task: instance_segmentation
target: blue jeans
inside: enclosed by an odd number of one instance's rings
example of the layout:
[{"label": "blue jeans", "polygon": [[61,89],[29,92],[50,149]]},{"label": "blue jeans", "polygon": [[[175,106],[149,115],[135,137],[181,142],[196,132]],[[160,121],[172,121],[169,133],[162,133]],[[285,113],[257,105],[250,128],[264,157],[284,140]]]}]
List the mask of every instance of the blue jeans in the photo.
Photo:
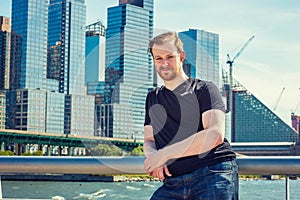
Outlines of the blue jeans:
[{"label": "blue jeans", "polygon": [[175,177],[169,177],[165,179],[162,186],[156,190],[151,198],[151,200],[193,200],[238,200],[238,169],[235,159],[230,161],[225,161],[215,164],[203,167],[196,170],[190,173]]}]

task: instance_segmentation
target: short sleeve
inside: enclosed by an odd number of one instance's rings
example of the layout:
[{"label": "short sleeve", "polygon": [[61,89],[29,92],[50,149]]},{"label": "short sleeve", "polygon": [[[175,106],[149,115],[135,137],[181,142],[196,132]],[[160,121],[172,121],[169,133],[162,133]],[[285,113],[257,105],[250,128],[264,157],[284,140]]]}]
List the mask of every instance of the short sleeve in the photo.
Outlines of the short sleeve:
[{"label": "short sleeve", "polygon": [[145,117],[144,126],[149,125],[150,125],[151,121],[149,114],[150,100],[150,96],[151,92],[150,91],[147,95],[145,105]]},{"label": "short sleeve", "polygon": [[202,113],[203,113],[208,110],[215,109],[221,110],[225,112],[225,105],[223,101],[219,90],[215,84],[211,82],[206,82],[203,86],[196,91],[199,102],[200,109]]}]

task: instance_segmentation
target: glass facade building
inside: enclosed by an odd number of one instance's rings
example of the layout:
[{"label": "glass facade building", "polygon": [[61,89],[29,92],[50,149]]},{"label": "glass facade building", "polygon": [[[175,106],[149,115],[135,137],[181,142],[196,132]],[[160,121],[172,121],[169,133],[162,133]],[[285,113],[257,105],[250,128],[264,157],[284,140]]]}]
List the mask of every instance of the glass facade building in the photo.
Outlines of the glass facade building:
[{"label": "glass facade building", "polygon": [[84,86],[85,60],[84,48],[85,50],[85,31],[86,11],[85,0],[50,0],[49,8],[48,27],[48,59],[50,56],[50,59],[47,72],[48,72],[47,77],[58,81],[59,85],[58,92],[66,94],[84,94]]},{"label": "glass facade building", "polygon": [[98,22],[86,26],[86,50],[85,54],[86,58],[85,59],[85,84],[86,86],[89,82],[93,82],[104,81],[105,59],[105,28],[102,22],[100,21],[96,21]]},{"label": "glass facade building", "polygon": [[60,131],[63,125],[63,133],[68,134],[75,134],[94,135],[94,97],[85,95],[86,92],[84,84],[85,74],[85,34],[86,6],[84,0],[50,0],[49,4],[48,37],[48,59],[47,78],[53,81],[49,81],[49,88],[57,88],[53,91],[57,91],[66,95],[64,99],[56,96],[65,103],[60,103],[65,106],[60,108],[62,111],[60,115],[53,118],[52,123],[58,122],[58,119],[64,118],[63,123],[57,124]]},{"label": "glass facade building", "polygon": [[266,106],[260,101],[252,94],[243,88],[238,89],[236,87],[233,91],[233,100],[232,123],[232,142],[298,142],[298,134],[293,128],[288,125],[281,119],[270,109]]},{"label": "glass facade building", "polygon": [[11,36],[10,25],[10,18],[0,16],[0,90],[3,89],[9,89],[10,61],[10,40]]},{"label": "glass facade building", "polygon": [[[57,133],[73,133],[73,126],[78,125],[75,131],[85,134],[93,135],[90,130],[94,128],[93,124],[85,121],[95,115],[89,111],[94,109],[94,102],[90,102],[95,98],[85,95],[84,79],[85,63],[85,27],[86,9],[85,0],[12,0],[12,23],[11,46],[10,90],[7,94],[6,104],[7,108],[7,113],[6,127],[13,129]],[[83,103],[79,104],[76,98],[71,95],[78,95]],[[77,116],[84,116],[83,120]],[[64,128],[69,128],[67,132]]]},{"label": "glass facade building", "polygon": [[50,92],[47,92],[46,101],[46,132],[52,133],[56,133],[60,134],[64,133],[64,117],[65,103],[64,105],[65,99],[65,95],[61,93],[55,92]]},{"label": "glass facade building", "polygon": [[21,51],[20,64],[20,69],[16,70],[20,73],[17,79],[13,81],[15,89],[45,89],[46,85],[46,77],[47,55],[47,31],[48,27],[47,23],[48,19],[48,0],[12,0],[12,25],[11,30],[21,37]]},{"label": "glass facade building", "polygon": [[105,113],[112,113],[112,116],[105,116],[112,120],[106,120],[107,124],[103,127],[110,127],[110,130],[104,130],[109,133],[107,135],[122,137],[127,138],[127,134],[135,138],[143,138],[144,109],[144,105],[148,89],[153,87],[153,81],[154,79],[152,61],[150,56],[147,52],[148,43],[153,34],[153,0],[137,0],[133,1],[119,0],[119,6],[108,8],[108,20],[106,33],[105,72],[105,81],[108,85],[110,91],[107,95],[107,105],[104,110],[110,110]]},{"label": "glass facade building", "polygon": [[14,112],[15,110],[14,117],[15,115],[14,123],[15,121],[14,128],[14,129],[27,131],[44,132],[46,131],[46,91],[44,90],[21,89],[20,89],[16,91],[15,95],[15,105],[13,105],[15,108]]},{"label": "glass facade building", "polygon": [[0,129],[5,129],[6,119],[6,97],[5,93],[0,91]]},{"label": "glass facade building", "polygon": [[10,46],[11,51],[10,52],[10,60],[9,79],[9,89],[12,90],[18,89],[20,87],[21,73],[21,67],[22,47],[22,39],[21,35],[14,33],[16,32],[11,32],[11,36],[10,41],[11,41]]},{"label": "glass facade building", "polygon": [[93,95],[95,98],[95,112],[94,135],[96,136],[109,137],[109,135],[105,135],[104,131],[107,128],[103,127],[105,125],[104,121],[105,119],[104,115],[105,116],[101,110],[103,104],[105,104],[105,94],[107,93],[106,88],[106,84],[103,80],[102,82],[88,82],[87,85],[87,94],[89,95]]},{"label": "glass facade building", "polygon": [[179,37],[180,37],[184,44],[184,49],[186,53],[186,57],[185,61],[183,65],[184,70],[188,76],[193,78],[197,78],[214,82],[216,85],[220,86],[220,82],[219,53],[219,35],[214,33],[208,32],[203,30],[191,29],[187,30],[189,31],[184,31],[179,33]]},{"label": "glass facade building", "polygon": [[95,101],[94,96],[73,94],[71,95],[66,95],[65,98],[65,107],[64,116],[65,122],[64,120],[65,129],[64,127],[65,132],[63,133],[68,134],[78,135],[93,136],[94,134],[94,103]]}]

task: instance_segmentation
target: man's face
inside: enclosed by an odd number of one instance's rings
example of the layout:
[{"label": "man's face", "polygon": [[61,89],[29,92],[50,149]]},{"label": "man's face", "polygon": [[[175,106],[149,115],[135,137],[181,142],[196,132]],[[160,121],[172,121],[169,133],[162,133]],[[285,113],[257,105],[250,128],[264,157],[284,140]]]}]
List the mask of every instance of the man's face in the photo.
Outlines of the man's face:
[{"label": "man's face", "polygon": [[184,59],[184,54],[183,50],[179,55],[177,49],[173,43],[173,41],[168,42],[168,43],[161,45],[154,44],[152,50],[153,60],[157,71],[161,78],[165,81],[170,81],[174,79],[181,73],[182,67],[182,63]]}]

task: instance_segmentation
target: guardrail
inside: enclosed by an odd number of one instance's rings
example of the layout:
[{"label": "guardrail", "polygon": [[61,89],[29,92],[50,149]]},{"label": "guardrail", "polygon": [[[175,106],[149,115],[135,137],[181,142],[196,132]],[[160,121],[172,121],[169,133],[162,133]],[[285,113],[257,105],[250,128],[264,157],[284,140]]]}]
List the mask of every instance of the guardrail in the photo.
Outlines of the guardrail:
[{"label": "guardrail", "polygon": [[[45,156],[39,157],[31,156],[27,157],[17,156],[0,156],[0,174],[11,173],[34,173],[77,174],[104,174],[102,175],[111,174],[142,174],[146,173],[143,166],[144,157],[51,157]],[[281,157],[283,156],[269,157],[238,157],[237,160],[240,175],[282,175],[286,176],[286,199],[289,199],[289,176],[295,176],[300,175],[300,156],[291,156]],[[0,195],[2,193],[0,189]]]}]

